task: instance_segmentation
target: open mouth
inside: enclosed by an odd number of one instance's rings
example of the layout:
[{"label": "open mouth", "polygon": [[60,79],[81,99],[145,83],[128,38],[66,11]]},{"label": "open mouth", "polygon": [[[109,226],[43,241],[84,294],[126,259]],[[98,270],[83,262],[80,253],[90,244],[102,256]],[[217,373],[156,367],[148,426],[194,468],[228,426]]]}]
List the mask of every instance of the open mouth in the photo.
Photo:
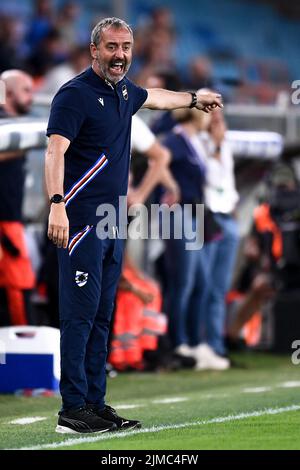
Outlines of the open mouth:
[{"label": "open mouth", "polygon": [[115,73],[122,73],[124,69],[124,63],[120,61],[117,61],[110,64],[110,70],[111,70]]}]

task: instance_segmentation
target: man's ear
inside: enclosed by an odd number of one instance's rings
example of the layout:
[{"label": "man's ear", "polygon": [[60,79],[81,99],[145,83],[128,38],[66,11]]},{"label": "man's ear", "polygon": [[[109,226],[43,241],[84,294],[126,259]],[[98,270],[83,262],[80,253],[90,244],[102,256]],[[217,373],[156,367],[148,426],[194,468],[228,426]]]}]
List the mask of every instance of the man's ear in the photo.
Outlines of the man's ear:
[{"label": "man's ear", "polygon": [[97,58],[97,49],[94,43],[91,43],[90,46],[90,50],[92,58],[95,59]]}]

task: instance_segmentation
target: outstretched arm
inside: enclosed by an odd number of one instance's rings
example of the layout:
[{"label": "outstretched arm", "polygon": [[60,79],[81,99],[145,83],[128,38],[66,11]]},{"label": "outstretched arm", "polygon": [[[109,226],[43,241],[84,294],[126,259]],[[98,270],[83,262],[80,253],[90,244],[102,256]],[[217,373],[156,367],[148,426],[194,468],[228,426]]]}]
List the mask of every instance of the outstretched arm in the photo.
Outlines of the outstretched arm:
[{"label": "outstretched arm", "polygon": [[[188,108],[192,103],[192,94],[189,92],[176,92],[163,89],[154,88],[152,89],[147,89],[148,97],[142,107],[153,109],[170,110],[180,108]],[[196,108],[205,112],[208,112],[217,107],[223,108],[221,95],[213,92],[198,90],[196,94],[197,101],[195,103]]]}]

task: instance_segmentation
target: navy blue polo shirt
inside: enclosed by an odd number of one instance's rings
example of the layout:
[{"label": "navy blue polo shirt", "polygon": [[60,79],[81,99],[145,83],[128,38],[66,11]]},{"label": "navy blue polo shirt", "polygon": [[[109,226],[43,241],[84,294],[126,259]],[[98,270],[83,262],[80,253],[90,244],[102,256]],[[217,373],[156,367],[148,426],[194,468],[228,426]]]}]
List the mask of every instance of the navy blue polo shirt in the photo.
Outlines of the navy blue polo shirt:
[{"label": "navy blue polo shirt", "polygon": [[71,142],[65,154],[64,192],[68,217],[71,225],[78,225],[95,224],[97,220],[96,211],[98,206],[103,203],[109,203],[118,208],[118,198],[127,194],[128,178],[130,159],[131,116],[140,108],[147,98],[147,91],[137,86],[125,77],[114,86],[97,75],[91,67],[62,86],[55,96],[52,102],[47,132],[47,136],[58,134],[67,138]]},{"label": "navy blue polo shirt", "polygon": [[178,184],[181,192],[181,204],[202,203],[204,190],[206,167],[205,169],[204,158],[202,160],[183,133],[179,133],[174,130],[167,134],[162,143],[170,150],[172,157],[170,167],[171,173]]}]

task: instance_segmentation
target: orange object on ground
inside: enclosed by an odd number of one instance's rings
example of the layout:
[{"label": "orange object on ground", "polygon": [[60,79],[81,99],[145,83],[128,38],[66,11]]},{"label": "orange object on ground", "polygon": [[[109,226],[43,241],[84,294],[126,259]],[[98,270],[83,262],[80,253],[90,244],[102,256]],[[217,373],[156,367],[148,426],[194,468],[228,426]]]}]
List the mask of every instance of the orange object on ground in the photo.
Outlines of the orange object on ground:
[{"label": "orange object on ground", "polygon": [[123,291],[119,291],[116,300],[116,308],[114,324],[113,337],[111,345],[111,350],[109,358],[109,361],[116,369],[123,370],[128,367],[138,369],[142,368],[143,352],[139,341],[142,329],[143,319],[143,303],[130,292]]},{"label": "orange object on ground", "polygon": [[164,334],[167,328],[165,316],[160,313],[162,304],[161,294],[158,285],[151,280],[139,276],[137,271],[125,266],[123,273],[124,278],[137,288],[154,296],[151,301],[145,305],[139,297],[133,293],[129,291],[119,289],[116,300],[116,309],[113,334],[113,338],[109,357],[109,361],[117,370],[123,370],[129,367],[139,369],[143,369],[143,352],[146,350],[155,350],[157,347],[157,338],[159,334]]}]

